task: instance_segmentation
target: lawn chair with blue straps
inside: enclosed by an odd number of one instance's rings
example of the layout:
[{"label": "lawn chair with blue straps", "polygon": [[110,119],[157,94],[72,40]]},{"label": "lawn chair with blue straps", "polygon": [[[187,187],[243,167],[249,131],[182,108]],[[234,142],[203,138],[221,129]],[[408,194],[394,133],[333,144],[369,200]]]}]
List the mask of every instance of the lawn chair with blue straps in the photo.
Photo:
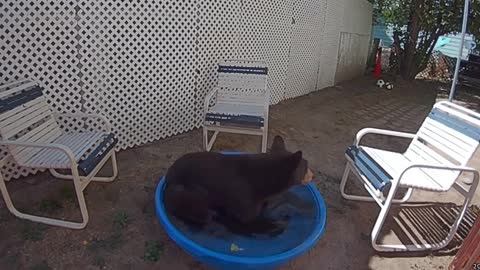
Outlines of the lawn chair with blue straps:
[{"label": "lawn chair with blue straps", "polygon": [[[42,92],[43,88],[34,82],[24,80],[0,86],[0,132],[1,138],[0,145],[5,146],[8,153],[0,162],[4,167],[10,158],[23,167],[43,170],[47,169],[57,178],[72,180],[80,209],[82,222],[74,222],[50,218],[23,213],[15,208],[8,192],[4,176],[0,173],[0,189],[7,207],[12,214],[20,218],[41,223],[75,229],[82,229],[87,225],[89,217],[83,192],[91,181],[108,182],[113,181],[117,175],[117,167],[114,149],[117,140],[111,132],[111,127],[106,118],[100,115],[92,114],[55,114],[49,106]],[[70,133],[66,133],[62,131],[57,121],[59,117],[64,118],[74,118],[80,120],[92,118],[103,121],[103,131],[97,131]],[[113,176],[105,177],[95,176],[109,159],[112,163]],[[70,170],[71,174],[65,174],[57,171],[61,169]]]},{"label": "lawn chair with blue straps", "polygon": [[[416,134],[385,130],[367,128],[358,132],[354,144],[346,152],[347,163],[341,184],[341,194],[345,199],[361,201],[374,201],[380,206],[381,210],[372,231],[371,238],[372,246],[378,251],[411,251],[436,250],[444,248],[453,239],[460,224],[475,193],[479,180],[479,174],[477,170],[466,166],[478,148],[480,137],[480,114],[449,102],[441,102],[436,104]],[[401,244],[395,245],[377,243],[378,237],[392,203],[403,203],[409,200],[413,190],[417,189],[435,192],[447,192],[453,188],[465,198],[459,213],[450,229],[446,238],[436,243],[416,243],[408,245]],[[360,145],[361,139],[368,134],[375,134],[413,139],[405,153],[393,152]],[[362,196],[347,194],[345,188],[350,171],[354,173],[371,196]],[[402,199],[394,199],[399,187],[409,188]],[[464,172],[469,178],[458,177]]]},{"label": "lawn chair with blue straps", "polygon": [[[216,87],[207,94],[204,106],[204,110],[203,141],[205,150],[210,151],[216,139],[219,132],[224,132],[262,136],[262,152],[266,152],[267,148],[269,102],[270,96],[267,88],[268,68],[264,62],[260,62],[236,60],[222,62],[218,66],[218,83]],[[210,140],[208,137],[210,131],[214,132]]]}]

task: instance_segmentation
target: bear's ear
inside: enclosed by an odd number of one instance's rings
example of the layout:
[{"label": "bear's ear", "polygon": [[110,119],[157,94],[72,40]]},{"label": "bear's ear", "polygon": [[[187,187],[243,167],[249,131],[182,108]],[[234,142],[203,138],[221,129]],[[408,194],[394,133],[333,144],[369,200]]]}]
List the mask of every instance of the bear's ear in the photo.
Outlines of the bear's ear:
[{"label": "bear's ear", "polygon": [[281,152],[286,151],[285,144],[285,143],[282,137],[277,135],[277,137],[276,135],[272,144],[271,151],[271,152],[276,153],[277,153]]},{"label": "bear's ear", "polygon": [[299,151],[291,155],[288,159],[288,164],[289,168],[294,169],[296,169],[303,158],[303,154],[302,151]]}]

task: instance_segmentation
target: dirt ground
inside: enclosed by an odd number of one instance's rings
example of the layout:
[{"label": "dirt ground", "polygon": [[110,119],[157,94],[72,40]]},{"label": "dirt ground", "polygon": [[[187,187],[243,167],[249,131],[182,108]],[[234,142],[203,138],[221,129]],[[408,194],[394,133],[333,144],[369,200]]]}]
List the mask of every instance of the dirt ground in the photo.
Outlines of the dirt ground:
[{"label": "dirt ground", "polygon": [[[375,252],[370,244],[370,232],[379,209],[375,204],[344,201],[339,194],[339,184],[345,164],[344,151],[352,142],[357,131],[365,127],[377,127],[412,132],[416,131],[436,100],[446,98],[446,85],[421,81],[411,83],[397,82],[393,91],[382,90],[375,87],[372,79],[363,78],[302,97],[290,100],[272,107],[269,136],[282,135],[291,150],[301,149],[318,176],[315,181],[328,206],[326,233],[316,246],[306,254],[284,266],[283,270],[356,269],[446,269],[475,218],[478,208],[472,207],[456,238],[448,248],[439,252],[395,255]],[[91,183],[85,192],[91,220],[86,229],[78,231],[40,225],[14,218],[0,199],[0,269],[170,269],[175,270],[208,269],[195,261],[170,240],[156,218],[153,199],[156,185],[173,161],[185,153],[202,150],[200,129],[118,153],[119,175],[115,182],[107,184]],[[415,232],[420,235],[415,237],[433,241],[446,234],[445,224],[456,210],[452,203],[460,204],[460,197],[454,192],[439,195],[425,192],[415,192],[411,203],[403,208],[394,207],[385,228],[383,240],[408,242],[408,234],[402,228],[412,220],[416,221]],[[47,172],[10,182],[8,186],[19,209],[49,216],[78,219],[79,214],[70,182],[53,179]],[[258,151],[260,143],[259,138],[231,135],[220,135],[214,150]],[[384,137],[369,137],[366,142],[388,149],[401,151],[409,142]],[[480,110],[480,91],[460,91],[458,98],[463,105]],[[480,160],[478,156],[472,165],[480,169]],[[363,192],[352,183],[349,189]],[[474,204],[480,204],[478,192]],[[439,204],[424,203],[430,201],[443,203]]]}]

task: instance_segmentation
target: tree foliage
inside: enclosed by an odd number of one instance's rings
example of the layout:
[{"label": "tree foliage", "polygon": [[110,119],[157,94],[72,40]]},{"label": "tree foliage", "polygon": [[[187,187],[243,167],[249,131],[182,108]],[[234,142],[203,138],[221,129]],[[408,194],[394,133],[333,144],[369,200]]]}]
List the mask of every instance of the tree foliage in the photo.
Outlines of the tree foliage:
[{"label": "tree foliage", "polygon": [[[394,48],[397,55],[398,71],[405,79],[414,79],[417,73],[426,67],[439,37],[443,35],[457,33],[461,31],[464,4],[464,0],[376,0],[374,4],[375,10],[375,15],[384,18],[386,23],[394,27]],[[480,40],[480,0],[470,0],[470,6],[468,32],[474,35],[479,42]]]}]

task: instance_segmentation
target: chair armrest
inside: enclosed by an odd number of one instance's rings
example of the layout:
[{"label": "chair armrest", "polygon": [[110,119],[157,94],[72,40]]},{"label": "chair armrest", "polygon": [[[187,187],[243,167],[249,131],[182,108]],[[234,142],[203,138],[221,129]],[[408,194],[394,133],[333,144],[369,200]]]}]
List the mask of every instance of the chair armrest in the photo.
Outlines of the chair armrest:
[{"label": "chair armrest", "polygon": [[111,125],[106,117],[102,115],[98,114],[77,113],[72,114],[70,113],[66,113],[58,114],[58,113],[54,115],[56,116],[72,118],[94,118],[98,119],[102,121],[107,132],[111,132],[112,128]]},{"label": "chair armrest", "polygon": [[364,128],[357,133],[355,138],[354,145],[359,146],[361,140],[365,135],[370,134],[384,135],[389,136],[413,139],[416,135],[417,134],[401,132],[389,130],[380,129],[372,128]]},{"label": "chair armrest", "polygon": [[208,93],[206,96],[204,104],[204,112],[205,114],[208,110],[210,103],[211,100],[214,95],[218,92],[219,88],[217,87],[214,88],[209,92]]},{"label": "chair armrest", "polygon": [[3,140],[4,141],[0,141],[0,145],[9,146],[28,147],[34,148],[51,149],[59,150],[64,152],[70,160],[73,169],[77,166],[77,162],[75,158],[75,156],[72,150],[66,146],[64,145],[53,143],[42,143],[22,142],[12,141],[6,140],[7,141]]},{"label": "chair armrest", "polygon": [[400,175],[398,181],[399,181],[408,170],[416,168],[431,169],[447,170],[451,171],[455,171],[472,173],[474,178],[473,177],[474,182],[478,182],[480,176],[478,170],[475,169],[471,167],[462,166],[448,165],[440,165],[424,164],[420,164],[417,163],[409,165],[407,168],[406,167]]}]

